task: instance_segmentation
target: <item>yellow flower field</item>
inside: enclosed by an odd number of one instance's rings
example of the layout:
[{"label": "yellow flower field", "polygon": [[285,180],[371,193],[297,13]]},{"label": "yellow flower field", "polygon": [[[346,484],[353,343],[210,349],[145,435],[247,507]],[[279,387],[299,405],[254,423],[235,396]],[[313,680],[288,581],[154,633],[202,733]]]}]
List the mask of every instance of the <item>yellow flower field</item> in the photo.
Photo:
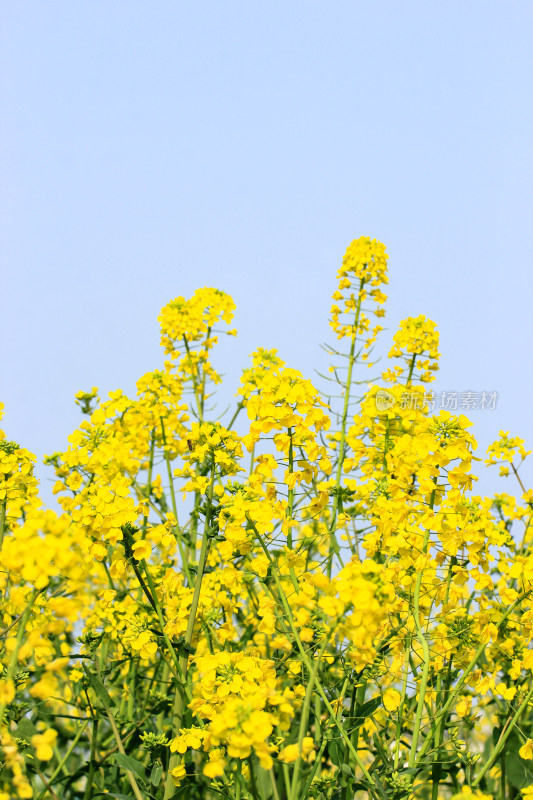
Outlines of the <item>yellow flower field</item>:
[{"label": "yellow flower field", "polygon": [[[171,301],[160,311],[162,365],[139,379],[134,398],[118,390],[101,399],[96,386],[75,396],[84,418],[64,449],[46,457],[62,513],[46,509],[39,498],[32,453],[0,431],[0,799],[95,800],[100,797],[143,800],[305,800],[509,799],[533,795],[533,528],[533,491],[523,485],[519,468],[528,454],[521,439],[504,431],[482,459],[467,416],[432,409],[430,388],[439,364],[437,324],[423,316],[405,319],[388,342],[388,364],[379,375],[376,353],[387,351],[383,325],[389,259],[383,244],[363,236],[350,244],[339,268],[330,319],[333,336],[330,374],[313,382],[283,362],[275,350],[257,349],[244,369],[233,407],[218,419],[212,398],[221,379],[211,359],[219,337],[232,334],[234,303],[226,293],[209,287]],[[475,495],[475,473],[496,464],[515,492],[488,498]]]}]

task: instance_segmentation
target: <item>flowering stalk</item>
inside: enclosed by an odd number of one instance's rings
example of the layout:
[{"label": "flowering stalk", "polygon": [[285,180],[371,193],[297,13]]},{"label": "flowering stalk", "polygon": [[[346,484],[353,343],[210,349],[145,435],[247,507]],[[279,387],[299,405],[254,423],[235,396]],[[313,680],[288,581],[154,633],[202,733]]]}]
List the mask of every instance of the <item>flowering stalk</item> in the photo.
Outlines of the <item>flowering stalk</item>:
[{"label": "flowering stalk", "polygon": [[[413,613],[417,636],[422,648],[423,658],[423,666],[418,693],[418,703],[414,723],[411,748],[409,760],[409,768],[413,767],[415,763],[417,754],[418,741],[423,713],[424,709],[425,697],[429,675],[430,659],[429,646],[420,622],[420,594],[423,576],[423,569],[418,574],[415,588]],[[422,552],[426,554],[429,541],[429,529],[426,533]]]},{"label": "flowering stalk", "polygon": [[[145,493],[146,501],[149,505],[152,486],[153,467],[155,450],[155,431],[153,428],[150,435],[150,452],[146,486]],[[148,523],[148,512],[146,512],[143,517],[143,521],[142,528],[144,534]],[[164,438],[164,426],[162,420],[161,421],[163,436]]]},{"label": "flowering stalk", "polygon": [[358,297],[348,360],[348,368],[344,393],[344,399],[340,431],[339,448],[335,479],[335,488],[336,492],[334,501],[330,529],[331,533],[330,542],[330,559],[332,560],[334,551],[336,546],[336,541],[334,532],[339,504],[338,493],[340,486],[346,450],[346,429],[348,418],[353,369],[356,361],[355,350],[361,310],[362,295],[365,281],[361,279],[359,287]]},{"label": "flowering stalk", "polygon": [[166,463],[173,511],[176,522],[175,530],[176,538],[181,557],[184,570],[189,574],[189,559],[187,553],[187,548],[183,548],[182,536],[180,531],[175,490],[174,485],[174,480],[170,463],[170,456],[168,450],[166,435],[163,420],[161,419],[161,425],[165,463]]},{"label": "flowering stalk", "polygon": [[[172,713],[172,728],[178,734],[182,724],[184,709],[185,691],[188,678],[187,667],[198,607],[202,583],[206,564],[211,532],[211,517],[213,505],[213,493],[215,477],[215,463],[213,454],[211,466],[211,475],[207,498],[207,504],[198,570],[194,586],[194,592],[181,654],[179,660],[180,673],[183,677],[183,685],[178,687],[176,691]],[[164,800],[168,800],[173,794],[175,789],[172,772],[179,763],[179,754],[173,753],[170,757],[164,795]]]}]

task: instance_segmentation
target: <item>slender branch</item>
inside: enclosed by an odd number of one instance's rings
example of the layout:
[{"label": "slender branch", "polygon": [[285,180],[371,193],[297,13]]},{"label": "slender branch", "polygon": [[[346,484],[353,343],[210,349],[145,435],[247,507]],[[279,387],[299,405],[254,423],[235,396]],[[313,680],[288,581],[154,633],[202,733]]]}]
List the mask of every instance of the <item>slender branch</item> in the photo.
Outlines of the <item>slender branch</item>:
[{"label": "slender branch", "polygon": [[346,379],[339,445],[339,452],[335,480],[335,488],[337,492],[335,496],[331,521],[330,526],[330,561],[328,567],[330,574],[332,566],[333,554],[337,546],[337,544],[334,532],[338,509],[338,490],[340,486],[343,466],[345,458],[346,446],[346,430],[350,400],[350,395],[353,370],[356,358],[355,354],[355,350],[361,310],[361,296],[365,282],[361,279],[360,283],[359,294],[355,315],[353,330],[348,363],[348,370]]},{"label": "slender branch", "polygon": [[4,536],[6,527],[6,516],[7,500],[4,499],[0,505],[0,552],[3,545]]},{"label": "slender branch", "polygon": [[[291,608],[278,576],[271,556],[265,544],[254,523],[248,516],[248,520],[260,544],[272,567],[272,573],[281,602],[292,633],[301,655],[302,660],[309,672],[312,673],[312,665],[306,652],[299,635],[292,614]],[[317,690],[321,697],[327,710],[355,761],[372,788],[376,789],[376,784],[354,747],[343,726],[339,721],[320,683],[317,683]]]},{"label": "slender branch", "polygon": [[487,772],[492,766],[497,759],[504,746],[507,739],[514,728],[518,720],[533,696],[533,686],[527,694],[517,710],[506,728],[502,733],[495,747],[490,756],[479,772],[477,776],[471,784],[472,788],[477,787]]},{"label": "slender branch", "polygon": [[[208,491],[205,521],[198,569],[185,637],[184,648],[179,660],[180,670],[183,676],[183,687],[178,686],[176,690],[172,712],[172,725],[174,732],[178,733],[181,727],[183,718],[185,689],[187,682],[187,668],[189,655],[188,651],[191,645],[200,596],[202,581],[207,560],[213,501],[213,494],[215,475],[214,455],[211,470],[211,479]],[[171,772],[178,763],[180,757],[179,753],[173,753],[170,757],[167,776],[165,785],[164,800],[168,800],[172,795],[175,789]]]},{"label": "slender branch", "polygon": [[[113,715],[111,709],[105,706],[105,710],[119,751],[122,755],[126,755],[122,740]],[[141,793],[134,774],[129,770],[126,769],[125,772],[133,792],[137,800],[144,800],[143,796]],[[99,664],[97,659],[94,663],[98,674],[99,680],[103,683]]]}]

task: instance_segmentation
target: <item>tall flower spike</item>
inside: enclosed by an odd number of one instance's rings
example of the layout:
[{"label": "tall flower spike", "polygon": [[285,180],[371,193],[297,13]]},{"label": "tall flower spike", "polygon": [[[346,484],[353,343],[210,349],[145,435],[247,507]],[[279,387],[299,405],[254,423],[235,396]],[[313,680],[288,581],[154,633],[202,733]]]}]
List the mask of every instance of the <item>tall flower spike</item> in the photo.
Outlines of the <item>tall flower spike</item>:
[{"label": "tall flower spike", "polygon": [[[158,318],[161,326],[161,343],[166,352],[174,357],[179,350],[185,337],[189,343],[198,342],[220,322],[231,323],[236,305],[229,295],[217,289],[205,287],[196,291],[192,297],[188,300],[180,296],[164,306]],[[231,330],[226,333],[235,334]]]},{"label": "tall flower spike", "polygon": [[[221,381],[221,377],[213,368],[209,359],[209,353],[218,340],[216,325],[223,322],[228,324],[232,321],[235,304],[230,296],[219,290],[207,287],[196,291],[189,301],[180,296],[167,304],[162,310],[158,318],[161,326],[161,344],[173,360],[177,360],[177,371],[184,382],[191,382],[196,402],[196,415],[203,422],[205,403],[209,395],[205,389],[208,381],[218,385]],[[233,329],[224,331],[228,335],[235,335],[236,331]]]},{"label": "tall flower spike", "polygon": [[399,328],[393,338],[394,343],[389,353],[389,358],[398,358],[404,360],[405,366],[395,366],[393,370],[386,371],[383,375],[384,379],[394,383],[404,376],[408,384],[416,377],[420,382],[425,383],[433,381],[435,377],[433,373],[438,370],[438,361],[440,354],[438,350],[439,344],[439,335],[436,323],[422,315],[415,317],[409,317],[401,321]]},{"label": "tall flower spike", "polygon": [[[352,242],[347,249],[337,276],[339,280],[338,288],[332,299],[336,302],[332,305],[330,325],[340,339],[368,332],[370,328],[370,320],[367,314],[371,313],[378,318],[384,316],[385,312],[382,306],[387,299],[380,287],[388,283],[387,268],[388,256],[382,243],[368,237],[362,237]],[[376,305],[361,310],[361,304],[369,299]],[[378,330],[372,330],[372,343],[382,326],[377,326]]]}]

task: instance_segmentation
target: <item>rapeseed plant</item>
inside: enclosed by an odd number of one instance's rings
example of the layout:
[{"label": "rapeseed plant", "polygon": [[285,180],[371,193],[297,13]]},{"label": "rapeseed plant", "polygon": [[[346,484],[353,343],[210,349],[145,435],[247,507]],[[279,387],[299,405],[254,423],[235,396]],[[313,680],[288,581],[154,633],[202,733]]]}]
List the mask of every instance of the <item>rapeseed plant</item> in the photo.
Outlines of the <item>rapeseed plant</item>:
[{"label": "rapeseed plant", "polygon": [[523,441],[504,432],[488,450],[486,462],[517,481],[518,495],[475,496],[476,442],[467,416],[434,411],[427,388],[439,367],[439,336],[435,323],[423,316],[405,319],[393,337],[387,369],[362,392],[382,325],[388,278],[388,257],[383,244],[363,236],[348,247],[340,268],[330,323],[338,343],[329,349],[336,400],[284,363],[275,350],[257,349],[243,372],[234,411],[216,419],[210,399],[222,378],[210,361],[219,335],[232,335],[233,299],[209,287],[167,303],[159,317],[165,360],[160,368],[139,378],[134,398],[118,390],[101,400],[96,386],[75,396],[84,418],[65,449],[48,457],[61,513],[45,509],[39,498],[32,453],[0,434],[0,799],[92,800],[98,797],[149,799],[306,800],[391,799],[509,800],[533,795],[533,562],[532,539],[533,491],[525,488],[519,469],[528,454]]}]

